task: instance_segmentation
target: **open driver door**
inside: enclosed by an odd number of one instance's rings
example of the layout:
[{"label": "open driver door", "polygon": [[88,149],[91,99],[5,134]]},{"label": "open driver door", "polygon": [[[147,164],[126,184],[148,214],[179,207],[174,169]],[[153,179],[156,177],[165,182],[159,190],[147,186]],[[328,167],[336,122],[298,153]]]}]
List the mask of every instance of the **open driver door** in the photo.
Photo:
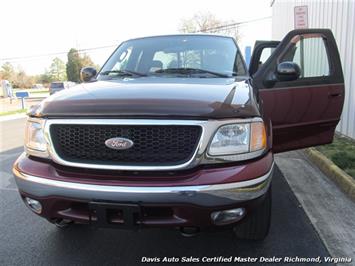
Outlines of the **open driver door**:
[{"label": "open driver door", "polygon": [[[270,120],[272,125],[273,141],[272,149],[275,153],[329,143],[332,142],[336,127],[340,119],[344,100],[344,81],[338,49],[332,32],[327,29],[301,29],[289,32],[281,42],[258,42],[254,49],[249,70],[252,79],[252,83],[258,94],[265,121]],[[268,59],[261,65],[261,57],[265,48],[273,50]]]}]

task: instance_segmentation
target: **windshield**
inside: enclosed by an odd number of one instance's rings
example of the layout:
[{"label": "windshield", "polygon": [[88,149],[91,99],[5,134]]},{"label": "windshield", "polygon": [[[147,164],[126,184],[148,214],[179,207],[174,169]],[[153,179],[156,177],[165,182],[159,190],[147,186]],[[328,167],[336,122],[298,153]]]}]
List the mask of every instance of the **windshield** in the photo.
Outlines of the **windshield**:
[{"label": "windshield", "polygon": [[176,36],[169,36],[151,37],[131,40],[123,43],[119,47],[108,60],[102,69],[98,77],[100,79],[106,79],[119,78],[127,76],[148,76],[152,75],[156,76],[173,77],[179,76],[196,77],[224,77],[241,76],[246,75],[245,66],[237,46],[232,38],[215,36],[189,35],[178,35]]}]

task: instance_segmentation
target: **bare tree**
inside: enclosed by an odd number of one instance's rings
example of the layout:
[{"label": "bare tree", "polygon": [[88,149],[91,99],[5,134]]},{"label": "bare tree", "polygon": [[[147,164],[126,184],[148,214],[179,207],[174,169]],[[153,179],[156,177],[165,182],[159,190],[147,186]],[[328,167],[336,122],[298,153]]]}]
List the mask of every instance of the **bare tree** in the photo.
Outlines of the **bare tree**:
[{"label": "bare tree", "polygon": [[180,32],[187,33],[196,33],[201,32],[212,33],[216,33],[233,37],[237,40],[241,39],[240,38],[240,34],[238,30],[238,25],[233,21],[224,21],[217,18],[214,14],[209,12],[205,13],[196,13],[193,17],[186,19],[182,19],[179,29]]}]

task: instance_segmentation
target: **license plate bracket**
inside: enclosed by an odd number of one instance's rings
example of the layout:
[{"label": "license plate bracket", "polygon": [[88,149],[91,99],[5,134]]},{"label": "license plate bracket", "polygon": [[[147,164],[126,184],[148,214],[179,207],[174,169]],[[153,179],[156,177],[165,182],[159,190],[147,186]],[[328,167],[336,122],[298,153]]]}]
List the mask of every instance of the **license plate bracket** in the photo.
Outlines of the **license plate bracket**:
[{"label": "license plate bracket", "polygon": [[[126,203],[104,202],[89,202],[90,216],[90,222],[92,226],[99,227],[119,228],[126,229],[138,229],[141,223],[141,208],[139,204]],[[121,215],[122,222],[113,222],[110,216],[110,214],[114,213],[118,211]],[[94,215],[97,219],[92,219]]]}]

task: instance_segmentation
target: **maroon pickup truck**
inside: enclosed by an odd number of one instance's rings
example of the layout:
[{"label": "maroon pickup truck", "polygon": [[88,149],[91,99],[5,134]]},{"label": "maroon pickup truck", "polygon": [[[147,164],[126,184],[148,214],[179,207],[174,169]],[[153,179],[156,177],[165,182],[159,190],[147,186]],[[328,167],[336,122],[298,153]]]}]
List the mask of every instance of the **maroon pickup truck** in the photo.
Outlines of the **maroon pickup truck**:
[{"label": "maroon pickup truck", "polygon": [[203,229],[232,228],[237,237],[247,239],[262,239],[266,237],[270,224],[271,202],[271,183],[274,165],[272,154],[331,142],[341,114],[344,98],[344,84],[341,64],[335,40],[330,30],[324,29],[291,30],[282,41],[257,41],[248,70],[234,38],[211,35],[177,35],[150,37],[128,40],[117,48],[99,72],[89,66],[81,71],[83,83],[50,96],[30,112],[26,128],[25,151],[14,164],[13,171],[19,191],[24,202],[32,211],[60,227],[65,227],[73,223],[104,227],[135,229],[153,227],[178,227],[183,234],[190,235]]}]

